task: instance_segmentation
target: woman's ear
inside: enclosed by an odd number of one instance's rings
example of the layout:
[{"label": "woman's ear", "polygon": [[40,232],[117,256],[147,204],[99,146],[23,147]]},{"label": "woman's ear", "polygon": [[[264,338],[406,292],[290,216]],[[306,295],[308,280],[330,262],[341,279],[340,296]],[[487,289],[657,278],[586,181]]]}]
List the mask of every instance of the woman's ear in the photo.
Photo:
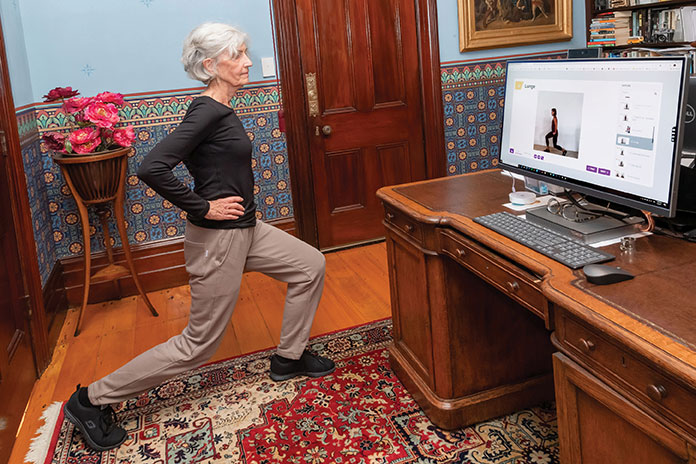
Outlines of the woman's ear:
[{"label": "woman's ear", "polygon": [[214,76],[215,74],[215,64],[213,59],[211,58],[205,58],[202,63],[205,69],[210,75]]}]

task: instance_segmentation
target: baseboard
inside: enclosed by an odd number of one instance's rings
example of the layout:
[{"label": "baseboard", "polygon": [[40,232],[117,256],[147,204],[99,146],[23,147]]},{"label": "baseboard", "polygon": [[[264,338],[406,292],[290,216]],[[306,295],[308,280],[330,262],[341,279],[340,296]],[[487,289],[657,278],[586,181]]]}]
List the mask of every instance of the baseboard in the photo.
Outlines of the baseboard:
[{"label": "baseboard", "polygon": [[[146,292],[154,291],[183,285],[188,283],[188,274],[185,269],[183,246],[183,236],[140,245],[131,245],[131,252],[139,279]],[[81,304],[83,296],[84,280],[84,258],[80,256],[59,261],[63,271],[62,275],[65,285],[65,295],[70,306],[77,306]],[[132,278],[128,276],[114,281],[92,282],[90,288],[89,303],[96,303],[138,294],[137,289]],[[295,236],[295,222],[293,218],[266,222]],[[97,272],[108,264],[108,259],[105,252],[92,254],[92,274]],[[113,249],[115,262],[127,267],[125,256],[122,249]]]},{"label": "baseboard", "polygon": [[63,278],[63,267],[61,262],[57,261],[53,267],[43,287],[42,292],[47,325],[47,330],[50,330],[55,321],[56,317],[68,308],[68,301],[66,297],[65,286]]},{"label": "baseboard", "polygon": [[[153,291],[182,285],[188,283],[188,275],[185,270],[183,248],[183,236],[140,245],[131,245],[131,251],[140,282],[146,291]],[[91,282],[88,303],[94,303],[116,299],[139,293],[131,276],[126,276],[113,281]],[[81,256],[60,260],[64,270],[65,292],[70,306],[77,306],[82,303],[84,284],[84,258]],[[108,265],[108,258],[105,252],[92,254],[91,273],[94,274]],[[114,261],[118,264],[128,267],[122,248],[113,249]]]}]

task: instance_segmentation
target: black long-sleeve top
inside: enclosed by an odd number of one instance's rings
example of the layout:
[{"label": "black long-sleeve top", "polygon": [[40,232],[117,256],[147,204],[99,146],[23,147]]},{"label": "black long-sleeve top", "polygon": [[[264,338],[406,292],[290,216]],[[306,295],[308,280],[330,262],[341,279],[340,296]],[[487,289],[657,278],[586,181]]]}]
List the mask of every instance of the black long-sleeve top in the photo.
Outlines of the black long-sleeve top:
[{"label": "black long-sleeve top", "polygon": [[[200,96],[193,101],[179,126],[149,152],[137,170],[138,177],[171,203],[186,211],[190,222],[198,226],[215,229],[243,228],[255,225],[254,179],[251,167],[252,145],[239,119],[231,108],[207,96]],[[244,215],[237,219],[218,221],[204,218],[209,209],[209,201],[230,196],[239,196],[243,198]],[[172,169],[182,160],[194,179],[194,191],[174,176]]]}]

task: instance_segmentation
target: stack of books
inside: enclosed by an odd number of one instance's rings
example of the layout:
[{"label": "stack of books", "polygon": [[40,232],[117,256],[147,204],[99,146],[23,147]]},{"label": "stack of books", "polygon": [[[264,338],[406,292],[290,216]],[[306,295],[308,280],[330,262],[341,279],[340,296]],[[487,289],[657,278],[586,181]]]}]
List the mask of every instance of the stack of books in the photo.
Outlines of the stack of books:
[{"label": "stack of books", "polygon": [[612,9],[618,8],[625,7],[629,6],[629,0],[609,0],[609,7]]},{"label": "stack of books", "polygon": [[627,44],[631,35],[631,30],[630,26],[631,18],[631,11],[616,11],[612,12],[602,13],[593,18],[590,25],[590,38],[587,44],[588,47],[608,47]]}]

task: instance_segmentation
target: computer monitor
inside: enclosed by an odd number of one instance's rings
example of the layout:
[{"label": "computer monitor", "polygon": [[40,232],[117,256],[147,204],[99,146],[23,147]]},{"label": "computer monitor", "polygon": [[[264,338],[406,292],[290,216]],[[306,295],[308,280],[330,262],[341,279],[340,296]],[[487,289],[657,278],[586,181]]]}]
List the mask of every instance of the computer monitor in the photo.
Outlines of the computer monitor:
[{"label": "computer monitor", "polygon": [[687,64],[684,57],[667,57],[604,59],[536,60],[509,61],[507,67],[500,158],[500,168],[558,185],[611,202],[665,216],[675,215],[687,77]]},{"label": "computer monitor", "polygon": [[694,167],[694,160],[696,157],[696,76],[690,76],[689,81],[689,85],[688,98],[684,115],[684,130],[682,150],[682,164],[690,167]]}]

